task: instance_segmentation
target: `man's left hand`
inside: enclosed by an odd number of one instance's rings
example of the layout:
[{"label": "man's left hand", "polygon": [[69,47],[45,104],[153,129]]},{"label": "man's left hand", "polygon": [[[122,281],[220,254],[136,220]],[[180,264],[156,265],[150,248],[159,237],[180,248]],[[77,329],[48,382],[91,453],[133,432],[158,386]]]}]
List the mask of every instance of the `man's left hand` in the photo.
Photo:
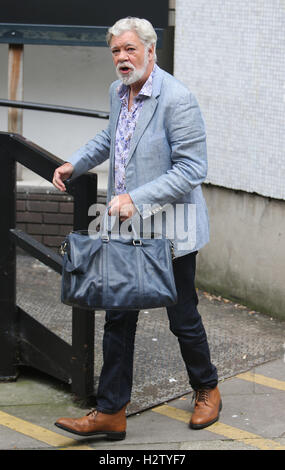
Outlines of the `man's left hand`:
[{"label": "man's left hand", "polygon": [[122,222],[130,218],[135,214],[136,210],[136,209],[130,196],[126,193],[127,194],[122,194],[114,197],[110,202],[108,206],[109,208],[108,214],[111,216],[112,215],[119,215],[119,218],[121,222]]}]

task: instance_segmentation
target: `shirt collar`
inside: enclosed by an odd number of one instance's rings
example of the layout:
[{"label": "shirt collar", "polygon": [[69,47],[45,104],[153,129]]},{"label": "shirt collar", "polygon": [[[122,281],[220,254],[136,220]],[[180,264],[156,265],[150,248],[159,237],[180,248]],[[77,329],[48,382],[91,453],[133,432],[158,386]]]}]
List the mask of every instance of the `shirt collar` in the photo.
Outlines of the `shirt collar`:
[{"label": "shirt collar", "polygon": [[[144,84],[139,93],[136,97],[136,99],[139,97],[146,96],[150,97],[152,94],[152,88],[153,78],[155,71],[157,67],[155,63],[153,69],[147,80]],[[129,91],[129,86],[125,85],[126,84],[121,83],[117,89],[118,94],[121,101],[125,99]]]}]

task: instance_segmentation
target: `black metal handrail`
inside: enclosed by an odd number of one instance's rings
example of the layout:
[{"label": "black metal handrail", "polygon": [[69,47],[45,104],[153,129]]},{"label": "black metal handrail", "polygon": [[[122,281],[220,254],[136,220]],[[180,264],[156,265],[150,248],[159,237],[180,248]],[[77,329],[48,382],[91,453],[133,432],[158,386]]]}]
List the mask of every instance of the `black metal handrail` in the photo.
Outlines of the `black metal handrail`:
[{"label": "black metal handrail", "polygon": [[[20,163],[52,183],[54,171],[63,161],[20,135],[0,131],[0,164],[1,174],[0,197],[1,216],[0,231],[0,380],[13,380],[17,378],[19,365],[27,365],[36,368],[71,385],[72,392],[77,396],[85,399],[94,395],[94,313],[72,307],[72,345],[68,344],[37,321],[16,304],[16,245],[20,246],[30,254],[61,274],[62,259],[57,253],[45,246],[23,231],[16,229],[16,162]],[[67,192],[73,196],[74,204],[74,230],[87,229],[90,222],[88,211],[90,205],[96,203],[97,197],[97,175],[93,173],[88,173],[67,184]]]},{"label": "black metal handrail", "polygon": [[5,99],[0,99],[0,106],[12,108],[29,109],[29,110],[44,111],[49,112],[60,113],[90,117],[104,119],[109,119],[109,112],[100,111],[85,109],[74,107],[69,107],[58,105],[54,105],[37,103],[31,102],[11,100]]}]

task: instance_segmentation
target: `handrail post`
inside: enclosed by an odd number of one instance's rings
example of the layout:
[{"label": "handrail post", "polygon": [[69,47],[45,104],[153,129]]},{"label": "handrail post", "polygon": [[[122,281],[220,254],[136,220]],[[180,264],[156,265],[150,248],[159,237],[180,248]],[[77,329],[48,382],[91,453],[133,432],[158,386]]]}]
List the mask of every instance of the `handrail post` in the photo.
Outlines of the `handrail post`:
[{"label": "handrail post", "polygon": [[[71,388],[73,393],[78,397],[84,398],[94,396],[94,347],[95,325],[95,316],[94,312],[79,308],[73,306],[72,311],[72,383]],[[74,186],[71,191],[74,195],[74,230],[88,230],[89,221],[88,212],[89,207],[97,201],[97,174],[90,174],[88,175],[83,175],[74,182]]]},{"label": "handrail post", "polygon": [[16,162],[9,154],[5,147],[1,144],[0,149],[1,183],[0,188],[1,224],[0,225],[0,380],[15,380],[17,377],[17,347],[16,334],[17,324],[16,291],[16,251],[14,243],[11,239],[9,230],[15,228],[15,214],[16,196],[15,192],[16,180]]}]

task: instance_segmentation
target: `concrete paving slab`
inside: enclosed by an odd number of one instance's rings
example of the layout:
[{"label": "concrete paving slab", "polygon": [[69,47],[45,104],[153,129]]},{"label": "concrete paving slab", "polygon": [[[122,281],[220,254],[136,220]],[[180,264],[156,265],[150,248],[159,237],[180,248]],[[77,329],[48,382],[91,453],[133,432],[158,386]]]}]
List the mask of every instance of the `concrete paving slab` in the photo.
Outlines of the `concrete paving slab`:
[{"label": "concrete paving slab", "polygon": [[[80,446],[84,445],[99,451],[116,450],[159,450],[163,449],[172,450],[182,449],[187,450],[240,450],[255,449],[255,446],[233,440],[226,436],[222,439],[212,430],[207,429],[195,431],[189,429],[188,424],[159,414],[151,410],[144,411],[128,417],[128,424],[127,437],[125,441],[111,442],[106,441],[101,437],[85,438],[67,433],[54,426],[54,421],[61,416],[82,416],[88,411],[72,401],[71,397],[56,381],[51,385],[49,381],[44,379],[42,375],[32,374],[14,383],[4,384],[5,394],[1,398],[1,410],[12,415],[41,426],[67,438],[77,441]],[[223,399],[223,408],[219,421],[240,430],[253,433],[263,439],[271,439],[284,445],[285,437],[285,392],[273,390],[266,387],[265,391],[256,393],[251,383],[235,378],[229,378],[219,384]],[[42,450],[49,447],[43,442],[37,441],[0,425],[0,435],[1,449],[37,449]],[[167,403],[172,407],[189,412],[193,407],[191,400],[191,393]],[[257,367],[259,374],[271,371],[279,371],[282,362],[277,360]],[[18,390],[13,392],[8,401],[8,391],[14,387]],[[270,377],[275,374],[271,372]]]},{"label": "concrete paving slab", "polygon": [[[258,366],[253,369],[255,373],[262,374],[268,377],[285,381],[285,355],[279,359],[274,360],[276,361],[270,361]],[[284,342],[285,340],[285,321],[284,323],[283,331],[284,333]],[[284,349],[285,347],[285,341],[284,343]]]},{"label": "concrete paving slab", "polygon": [[211,450],[218,451],[229,451],[258,450],[257,448],[240,442],[229,440],[223,439],[225,440],[198,441],[181,443],[180,448],[182,450],[186,450],[190,451],[192,450],[207,451]]},{"label": "concrete paving slab", "polygon": [[55,380],[34,371],[22,372],[19,377],[15,382],[4,382],[0,383],[0,406],[19,405],[33,405],[47,403],[68,402],[73,403],[72,397],[67,387],[61,386],[60,382],[56,383]]},{"label": "concrete paving slab", "polygon": [[0,426],[0,450],[17,450],[24,449],[31,450],[37,448],[43,448],[47,446],[34,439],[24,435],[16,432],[4,426]]}]

